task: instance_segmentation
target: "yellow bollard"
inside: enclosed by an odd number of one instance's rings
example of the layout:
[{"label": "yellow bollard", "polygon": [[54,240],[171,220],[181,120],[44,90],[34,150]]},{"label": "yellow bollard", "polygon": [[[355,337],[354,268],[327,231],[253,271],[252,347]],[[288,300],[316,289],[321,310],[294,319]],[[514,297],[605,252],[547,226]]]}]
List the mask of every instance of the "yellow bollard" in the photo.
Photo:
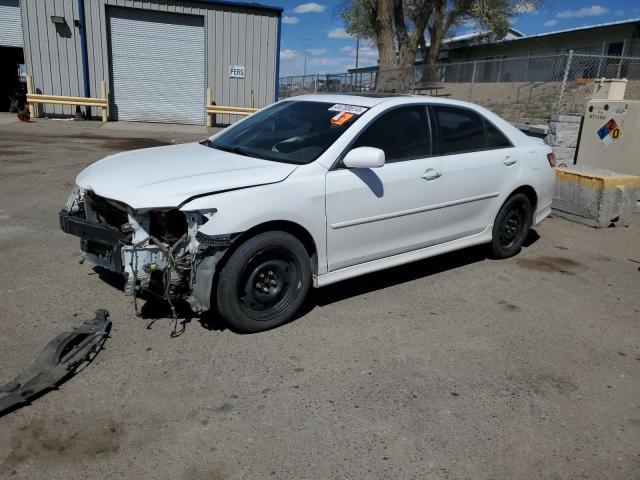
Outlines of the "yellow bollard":
[{"label": "yellow bollard", "polygon": [[[26,75],[27,91],[27,95],[29,95],[34,93],[33,88],[33,80],[31,75]],[[30,113],[33,118],[36,118],[38,113],[37,108],[37,104],[28,102],[30,106]]]},{"label": "yellow bollard", "polygon": [[107,89],[107,85],[105,80],[101,81],[101,99],[106,100],[107,100],[107,105],[101,108],[102,112],[102,121],[106,123],[108,120],[108,106]]},{"label": "yellow bollard", "polygon": [[207,88],[206,93],[206,103],[205,107],[206,123],[206,127],[209,128],[212,126],[212,115],[211,115],[207,112],[207,108],[212,104],[212,90],[211,88]]}]

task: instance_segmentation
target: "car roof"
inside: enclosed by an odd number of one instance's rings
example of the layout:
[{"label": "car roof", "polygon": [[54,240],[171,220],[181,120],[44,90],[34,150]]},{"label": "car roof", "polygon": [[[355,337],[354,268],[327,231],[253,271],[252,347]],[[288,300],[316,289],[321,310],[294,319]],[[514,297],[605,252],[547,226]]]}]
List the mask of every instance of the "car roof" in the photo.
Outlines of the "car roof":
[{"label": "car roof", "polygon": [[288,101],[309,101],[329,103],[337,103],[361,106],[371,108],[377,105],[384,103],[388,106],[392,106],[396,104],[405,104],[412,100],[415,101],[433,104],[455,105],[477,109],[477,105],[467,102],[441,97],[437,97],[422,95],[400,94],[365,94],[361,95],[326,93],[301,95],[285,99]]}]

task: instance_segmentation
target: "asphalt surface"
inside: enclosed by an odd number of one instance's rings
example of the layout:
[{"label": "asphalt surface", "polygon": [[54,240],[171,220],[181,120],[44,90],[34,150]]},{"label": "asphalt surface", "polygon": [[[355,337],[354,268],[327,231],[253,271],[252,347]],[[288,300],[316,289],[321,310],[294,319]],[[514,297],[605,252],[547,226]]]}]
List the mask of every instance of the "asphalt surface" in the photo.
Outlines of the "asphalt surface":
[{"label": "asphalt surface", "polygon": [[111,478],[232,479],[265,478],[290,479],[419,479],[640,478],[640,214],[629,228],[595,230],[555,218],[543,222],[519,256],[503,261],[486,260],[483,249],[475,248],[348,281],[315,291],[300,318],[278,329],[250,336],[231,332],[215,318],[191,319],[180,336],[171,339],[172,324],[161,304],[144,304],[142,319],[135,316],[131,298],[122,296],[112,279],[78,263],[79,241],[59,231],[57,215],[74,183],[75,175],[86,165],[115,151],[204,138],[200,131],[160,132],[171,127],[105,128],[96,123],[45,121],[25,125],[6,120],[0,129],[0,383],[8,381],[29,364],[52,337],[92,316],[97,308],[108,308],[115,326],[97,359],[53,392],[0,419],[0,478],[59,479]]}]

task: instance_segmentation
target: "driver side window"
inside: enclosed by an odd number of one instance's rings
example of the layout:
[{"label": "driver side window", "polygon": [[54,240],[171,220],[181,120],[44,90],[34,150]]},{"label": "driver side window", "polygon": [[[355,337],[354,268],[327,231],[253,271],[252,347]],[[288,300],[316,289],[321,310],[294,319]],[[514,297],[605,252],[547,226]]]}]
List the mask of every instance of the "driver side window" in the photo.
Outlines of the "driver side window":
[{"label": "driver side window", "polygon": [[427,157],[432,154],[429,124],[426,105],[412,105],[396,108],[383,114],[372,122],[359,136],[351,148],[367,146],[382,149],[385,153],[385,162],[389,163]]}]

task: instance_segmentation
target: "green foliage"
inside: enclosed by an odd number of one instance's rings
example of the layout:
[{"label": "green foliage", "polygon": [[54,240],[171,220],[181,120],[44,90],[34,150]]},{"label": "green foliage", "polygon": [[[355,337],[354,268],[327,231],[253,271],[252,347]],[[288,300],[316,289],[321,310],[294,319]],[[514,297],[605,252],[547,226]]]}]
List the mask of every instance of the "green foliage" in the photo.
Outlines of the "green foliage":
[{"label": "green foliage", "polygon": [[375,0],[345,0],[339,7],[339,13],[344,22],[345,28],[349,34],[363,38],[375,40],[375,31],[374,27],[376,15],[376,9]]},{"label": "green foliage", "polygon": [[521,3],[520,1],[515,2],[512,0],[480,0],[472,3],[469,13],[481,25],[497,39],[503,38],[507,33],[509,26],[509,20]]}]

